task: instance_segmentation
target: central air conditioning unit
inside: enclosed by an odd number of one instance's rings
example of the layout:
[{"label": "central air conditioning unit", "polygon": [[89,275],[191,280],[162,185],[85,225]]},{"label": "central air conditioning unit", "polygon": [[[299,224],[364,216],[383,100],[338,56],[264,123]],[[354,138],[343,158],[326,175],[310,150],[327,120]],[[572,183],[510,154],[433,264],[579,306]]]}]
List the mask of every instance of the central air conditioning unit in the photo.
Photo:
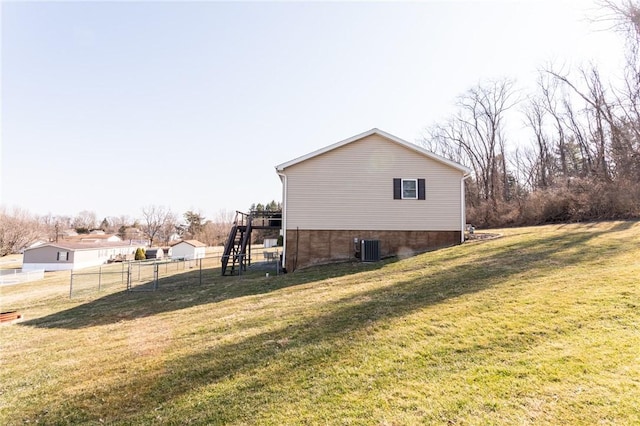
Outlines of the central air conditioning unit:
[{"label": "central air conditioning unit", "polygon": [[375,262],[380,261],[381,256],[380,253],[380,240],[361,240],[361,250],[360,250],[362,262]]}]

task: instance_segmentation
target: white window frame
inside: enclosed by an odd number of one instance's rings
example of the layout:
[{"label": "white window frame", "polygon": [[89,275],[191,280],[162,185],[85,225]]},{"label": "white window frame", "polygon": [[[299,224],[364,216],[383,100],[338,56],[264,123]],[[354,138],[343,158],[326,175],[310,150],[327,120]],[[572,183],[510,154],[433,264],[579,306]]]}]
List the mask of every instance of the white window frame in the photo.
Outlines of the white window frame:
[{"label": "white window frame", "polygon": [[[418,198],[418,179],[401,179],[401,199],[412,199],[417,200]],[[413,197],[411,197],[405,196],[405,182],[413,182],[414,186],[413,190],[415,194]]]}]

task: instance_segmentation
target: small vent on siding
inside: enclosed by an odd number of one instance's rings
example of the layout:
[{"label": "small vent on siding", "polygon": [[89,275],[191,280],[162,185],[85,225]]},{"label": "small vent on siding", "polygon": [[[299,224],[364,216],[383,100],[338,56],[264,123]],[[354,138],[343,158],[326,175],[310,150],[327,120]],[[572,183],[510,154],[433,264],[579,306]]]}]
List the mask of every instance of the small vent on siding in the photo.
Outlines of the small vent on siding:
[{"label": "small vent on siding", "polygon": [[380,260],[380,240],[361,240],[361,261],[366,262],[376,262]]}]

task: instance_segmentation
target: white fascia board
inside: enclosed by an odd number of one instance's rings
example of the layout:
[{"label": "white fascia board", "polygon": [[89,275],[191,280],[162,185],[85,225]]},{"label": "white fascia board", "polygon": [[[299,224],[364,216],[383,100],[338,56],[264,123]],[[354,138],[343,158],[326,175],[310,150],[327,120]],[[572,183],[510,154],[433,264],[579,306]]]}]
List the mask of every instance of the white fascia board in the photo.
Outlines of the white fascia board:
[{"label": "white fascia board", "polygon": [[86,251],[110,249],[115,249],[135,247],[140,247],[137,245],[132,245],[123,241],[122,244],[112,245],[80,247],[76,247],[68,246],[64,244],[57,243],[48,243],[44,244],[34,247],[23,250],[28,251],[39,249],[46,247],[53,247],[58,249],[63,250],[74,252],[79,251]]},{"label": "white fascia board", "polygon": [[471,170],[464,166],[433,153],[416,145],[376,128],[367,131],[325,147],[289,161],[276,166],[276,171],[281,172],[286,168],[307,160],[343,146],[353,142],[375,134],[379,135],[427,157],[451,167],[460,171],[466,176],[470,174]]}]

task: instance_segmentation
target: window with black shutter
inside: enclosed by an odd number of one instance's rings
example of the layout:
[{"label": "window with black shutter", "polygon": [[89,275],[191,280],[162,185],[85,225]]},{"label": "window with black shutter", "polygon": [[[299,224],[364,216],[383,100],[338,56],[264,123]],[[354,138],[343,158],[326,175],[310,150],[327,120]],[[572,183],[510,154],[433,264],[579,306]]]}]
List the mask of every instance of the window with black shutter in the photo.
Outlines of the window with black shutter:
[{"label": "window with black shutter", "polygon": [[394,199],[402,199],[402,179],[398,178],[393,178],[393,183]]},{"label": "window with black shutter", "polygon": [[403,199],[409,199],[426,200],[426,186],[425,179],[413,179],[393,178],[393,198],[398,200]]},{"label": "window with black shutter", "polygon": [[418,199],[421,200],[425,200],[426,198],[426,192],[425,183],[425,179],[418,179]]}]

